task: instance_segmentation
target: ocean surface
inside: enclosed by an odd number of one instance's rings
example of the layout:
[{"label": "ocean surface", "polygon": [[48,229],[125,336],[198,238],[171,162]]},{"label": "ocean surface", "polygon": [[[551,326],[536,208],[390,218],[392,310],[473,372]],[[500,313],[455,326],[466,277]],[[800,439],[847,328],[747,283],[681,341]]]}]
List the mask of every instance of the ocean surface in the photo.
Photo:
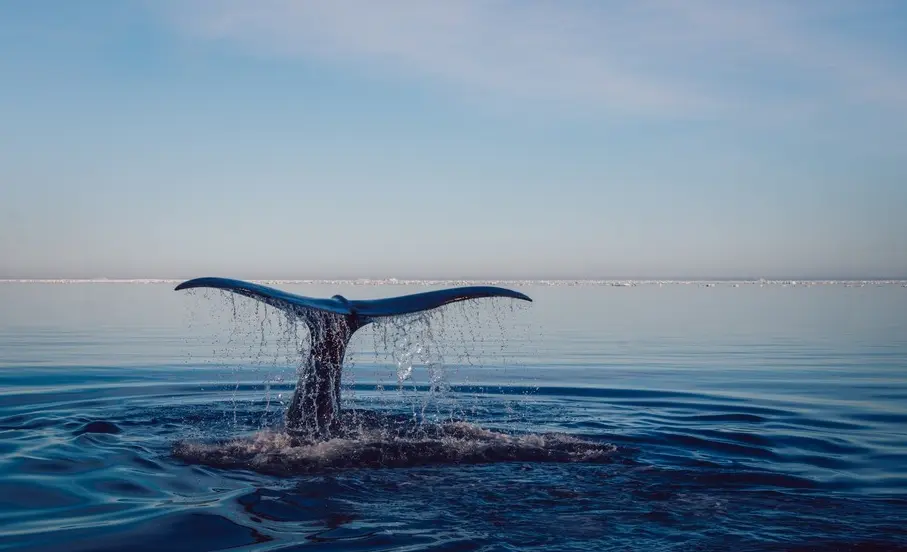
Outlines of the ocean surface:
[{"label": "ocean surface", "polygon": [[[218,291],[173,292],[173,283],[0,283],[0,550],[736,550],[907,550],[907,289],[900,283],[855,285],[757,283],[518,286],[534,303],[498,299],[462,304],[364,329],[351,342],[344,377],[344,407],[358,435],[319,444],[292,443],[282,431],[282,414],[293,388],[306,332],[272,308]],[[310,296],[383,297],[426,290],[415,285],[274,284],[282,289]],[[405,434],[373,421],[380,418],[408,425]]]}]

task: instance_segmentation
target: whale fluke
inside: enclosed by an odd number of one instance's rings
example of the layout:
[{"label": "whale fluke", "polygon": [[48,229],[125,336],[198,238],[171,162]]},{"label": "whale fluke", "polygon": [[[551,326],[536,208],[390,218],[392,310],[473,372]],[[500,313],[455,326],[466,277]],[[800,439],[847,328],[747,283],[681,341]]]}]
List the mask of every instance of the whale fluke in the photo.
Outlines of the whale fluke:
[{"label": "whale fluke", "polygon": [[389,298],[369,300],[350,300],[338,295],[328,299],[307,297],[240,280],[214,277],[205,277],[186,281],[175,287],[176,291],[195,288],[211,288],[224,290],[255,299],[302,319],[308,326],[311,336],[311,348],[302,368],[292,400],[286,414],[286,426],[288,430],[308,438],[328,438],[338,430],[340,415],[340,389],[342,365],[346,347],[354,332],[378,318],[416,313],[431,310],[454,302],[491,297],[504,297],[532,301],[527,295],[512,290],[491,286],[464,286]]},{"label": "whale fluke", "polygon": [[273,288],[245,281],[218,277],[205,277],[189,280],[178,285],[175,291],[203,287],[225,290],[256,299],[279,309],[290,312],[300,312],[304,310],[316,310],[339,315],[357,315],[361,317],[383,317],[407,314],[434,309],[453,302],[490,297],[508,297],[532,302],[527,295],[509,289],[491,286],[468,286],[438,290],[396,297],[370,300],[348,300],[340,295],[327,299],[307,297],[286,292]]}]

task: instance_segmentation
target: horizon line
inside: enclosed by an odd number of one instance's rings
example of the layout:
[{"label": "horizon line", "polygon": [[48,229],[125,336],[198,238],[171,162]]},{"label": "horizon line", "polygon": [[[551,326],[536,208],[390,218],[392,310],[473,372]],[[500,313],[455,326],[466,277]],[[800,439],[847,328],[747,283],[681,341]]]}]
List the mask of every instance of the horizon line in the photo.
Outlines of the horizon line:
[{"label": "horizon line", "polygon": [[[907,283],[907,276],[902,277],[853,277],[839,278],[817,277],[630,277],[575,278],[571,277],[541,278],[536,277],[526,278],[503,277],[499,278],[403,278],[392,277],[384,278],[361,277],[357,278],[340,277],[334,278],[248,278],[250,282],[295,283],[315,284],[319,283],[380,284],[400,285],[411,284],[455,283],[511,283],[522,284],[545,283],[585,283],[590,284],[639,283],[784,283],[788,284],[801,282],[808,283],[856,283],[861,282],[884,283]],[[52,278],[0,278],[0,283],[53,283],[57,284],[74,283],[179,283],[192,278],[159,278],[155,277],[123,278],[96,277],[92,278],[76,277],[56,277]]]}]

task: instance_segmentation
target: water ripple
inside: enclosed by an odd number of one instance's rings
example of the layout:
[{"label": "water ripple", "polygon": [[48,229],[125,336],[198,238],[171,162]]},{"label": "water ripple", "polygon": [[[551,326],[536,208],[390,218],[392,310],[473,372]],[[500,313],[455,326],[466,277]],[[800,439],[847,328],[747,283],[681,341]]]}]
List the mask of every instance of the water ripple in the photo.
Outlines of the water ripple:
[{"label": "water ripple", "polygon": [[[243,384],[234,399],[224,401],[222,386],[206,383],[112,387],[86,401],[85,392],[48,389],[44,400],[13,404],[0,410],[0,429],[6,449],[0,486],[0,522],[6,547],[58,550],[197,549],[203,534],[205,548],[249,547],[277,548],[304,541],[307,548],[515,549],[557,547],[558,543],[577,542],[675,549],[702,548],[789,549],[824,534],[822,546],[907,546],[903,525],[906,509],[903,448],[881,448],[862,437],[867,424],[889,424],[890,417],[841,423],[833,434],[815,430],[826,422],[797,409],[744,402],[734,397],[624,389],[495,387],[493,394],[479,386],[455,388],[450,392],[469,399],[469,424],[424,420],[421,435],[376,431],[318,444],[297,443],[279,430],[280,411],[261,398],[259,385]],[[361,384],[347,389],[362,421],[366,406],[396,420],[412,420],[427,390],[392,391],[393,402],[372,386]],[[644,533],[626,533],[632,527],[646,527]],[[537,433],[548,426],[557,433]]]}]

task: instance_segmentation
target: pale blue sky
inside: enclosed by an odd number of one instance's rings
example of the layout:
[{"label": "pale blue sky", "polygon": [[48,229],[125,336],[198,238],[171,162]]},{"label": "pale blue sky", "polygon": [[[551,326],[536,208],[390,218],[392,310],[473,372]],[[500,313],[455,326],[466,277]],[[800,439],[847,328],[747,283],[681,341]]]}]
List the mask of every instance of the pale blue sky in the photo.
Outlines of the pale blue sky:
[{"label": "pale blue sky", "polygon": [[0,277],[190,277],[206,275],[253,278],[386,277],[907,277],[907,2],[893,1],[676,0],[672,1],[346,1],[0,1]]}]

